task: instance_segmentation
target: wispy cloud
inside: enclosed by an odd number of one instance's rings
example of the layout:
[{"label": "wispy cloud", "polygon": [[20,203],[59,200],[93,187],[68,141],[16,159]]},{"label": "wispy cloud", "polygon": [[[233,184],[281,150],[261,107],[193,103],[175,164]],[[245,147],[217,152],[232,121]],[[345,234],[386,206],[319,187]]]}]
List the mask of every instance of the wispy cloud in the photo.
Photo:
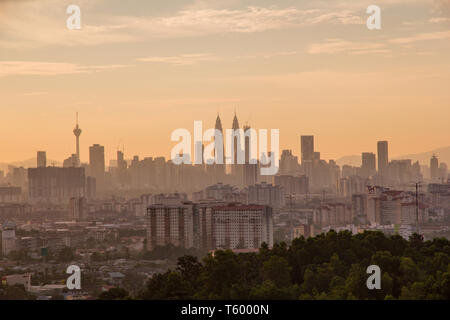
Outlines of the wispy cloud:
[{"label": "wispy cloud", "polygon": [[215,61],[219,60],[220,58],[207,53],[200,53],[196,54],[185,54],[174,56],[158,56],[142,58],[137,59],[138,61],[145,62],[161,63],[165,63],[173,65],[192,65],[198,63],[198,62]]},{"label": "wispy cloud", "polygon": [[[198,37],[218,34],[235,33],[255,33],[273,30],[279,30],[327,23],[332,24],[363,24],[362,18],[347,8],[327,9],[321,5],[318,9],[301,9],[297,7],[264,6],[253,6],[233,8],[206,6],[204,1],[202,6],[189,6],[184,9],[163,15],[155,16],[150,13],[141,15],[115,15],[99,11],[93,4],[100,1],[92,0],[92,3],[83,2],[82,11],[82,25],[80,30],[67,30],[64,23],[68,16],[63,12],[61,3],[55,0],[45,0],[41,1],[25,1],[13,4],[7,2],[7,14],[1,15],[0,28],[2,35],[0,42],[0,48],[27,48],[39,46],[54,46],[99,45],[109,43],[120,43],[144,41],[161,38]],[[0,2],[0,12],[4,9],[5,3]],[[89,7],[89,15],[83,15],[86,11],[85,6]]]},{"label": "wispy cloud", "polygon": [[429,19],[428,22],[433,23],[441,23],[450,22],[450,18],[446,17],[436,17]]},{"label": "wispy cloud", "polygon": [[450,30],[448,31],[443,31],[424,33],[419,33],[409,37],[396,38],[392,39],[389,40],[390,43],[399,44],[405,44],[412,43],[420,41],[435,40],[449,39],[450,37]]},{"label": "wispy cloud", "polygon": [[347,41],[340,39],[328,39],[322,42],[310,44],[308,48],[307,53],[312,54],[326,54],[345,53],[358,55],[361,54],[377,54],[381,53],[383,54],[390,53],[390,50],[386,48],[386,45],[382,43],[362,42],[355,42]]},{"label": "wispy cloud", "polygon": [[136,60],[142,62],[161,63],[168,64],[178,66],[182,66],[191,65],[203,62],[209,62],[220,61],[229,60],[227,61],[246,59],[268,59],[293,55],[299,53],[295,51],[281,51],[279,52],[264,52],[247,55],[231,56],[220,56],[209,53],[182,54],[178,55],[168,56],[155,56],[149,57],[139,58]]},{"label": "wispy cloud", "polygon": [[49,93],[47,92],[26,92],[28,93],[24,93],[23,96],[37,96],[46,95]]},{"label": "wispy cloud", "polygon": [[42,76],[61,75],[87,73],[111,69],[130,67],[134,65],[109,65],[87,66],[83,66],[71,63],[42,62],[40,61],[0,61],[0,76],[23,75],[38,75]]}]

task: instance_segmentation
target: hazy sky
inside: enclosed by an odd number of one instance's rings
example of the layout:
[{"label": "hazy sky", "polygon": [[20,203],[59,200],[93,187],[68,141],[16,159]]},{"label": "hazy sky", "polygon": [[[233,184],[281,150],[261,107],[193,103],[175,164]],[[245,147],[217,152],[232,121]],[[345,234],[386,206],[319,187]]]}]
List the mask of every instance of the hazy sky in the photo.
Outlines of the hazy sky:
[{"label": "hazy sky", "polygon": [[[219,111],[225,127],[230,127],[235,108],[242,126],[246,121],[254,128],[280,128],[280,146],[299,154],[301,134],[315,134],[316,148],[325,159],[376,150],[376,140],[389,140],[391,155],[421,152],[450,144],[450,0],[349,0],[345,1],[291,0],[169,0],[165,1],[129,0],[0,0],[0,162],[28,159],[35,156],[36,150],[46,150],[48,158],[62,161],[75,151],[74,125],[76,111],[80,112],[82,162],[88,161],[88,146],[97,143],[105,146],[107,159],[114,157],[118,146],[125,146],[126,158],[161,155],[168,156],[175,143],[170,141],[170,133],[177,128],[193,129],[193,120],[203,120],[204,129],[212,127]],[[366,26],[366,8],[374,3],[382,9],[382,30],[369,31]],[[82,30],[68,30],[66,8],[70,3],[81,6]]]}]

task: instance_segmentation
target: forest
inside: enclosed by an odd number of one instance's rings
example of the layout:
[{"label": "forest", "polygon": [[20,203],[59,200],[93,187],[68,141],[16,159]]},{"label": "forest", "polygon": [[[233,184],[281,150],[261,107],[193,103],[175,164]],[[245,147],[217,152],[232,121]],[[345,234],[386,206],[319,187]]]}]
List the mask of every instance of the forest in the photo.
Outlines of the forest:
[{"label": "forest", "polygon": [[[187,255],[179,258],[175,268],[154,276],[149,280],[139,295],[133,298],[150,300],[159,299],[216,299],[220,300],[237,299],[301,300],[394,299],[417,299],[450,300],[450,241],[444,238],[436,238],[425,242],[421,235],[413,234],[408,241],[397,235],[387,236],[381,232],[368,231],[353,235],[349,231],[336,232],[332,230],[315,237],[294,239],[289,246],[283,242],[276,244],[270,250],[264,243],[257,253],[244,253],[236,254],[229,250],[217,251],[200,260],[196,257]],[[366,271],[368,265],[378,265],[381,270],[381,289],[368,290],[366,281],[369,276]],[[126,298],[120,294],[109,298]]]}]

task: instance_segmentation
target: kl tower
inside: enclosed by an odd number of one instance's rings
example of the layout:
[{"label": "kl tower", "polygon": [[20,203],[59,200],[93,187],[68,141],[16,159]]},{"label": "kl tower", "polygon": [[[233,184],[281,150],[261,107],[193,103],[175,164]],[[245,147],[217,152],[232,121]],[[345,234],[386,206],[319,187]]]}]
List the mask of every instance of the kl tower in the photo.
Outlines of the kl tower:
[{"label": "kl tower", "polygon": [[76,150],[77,162],[77,166],[81,165],[80,164],[80,157],[79,140],[79,136],[81,135],[82,131],[79,127],[78,122],[78,111],[76,114],[76,126],[73,131],[74,134],[76,138]]}]

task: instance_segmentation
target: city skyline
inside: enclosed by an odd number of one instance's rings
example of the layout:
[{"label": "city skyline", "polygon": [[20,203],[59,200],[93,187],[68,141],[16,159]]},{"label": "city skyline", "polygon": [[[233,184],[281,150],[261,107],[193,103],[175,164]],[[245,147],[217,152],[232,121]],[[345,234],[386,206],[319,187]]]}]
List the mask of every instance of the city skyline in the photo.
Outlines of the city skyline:
[{"label": "city skyline", "polygon": [[[83,141],[80,142],[81,129],[78,122],[78,112],[76,112],[76,122],[73,130],[76,140],[73,146],[73,150],[61,158],[53,156],[47,157],[48,153],[52,154],[52,148],[45,150],[36,149],[38,157],[41,152],[45,153],[46,158],[48,158],[47,165],[62,165],[64,159],[76,162],[76,166],[83,163],[89,163],[89,151],[91,147],[99,145],[105,149],[105,166],[109,167],[110,163],[117,160],[117,152],[121,152],[125,156],[124,160],[131,161],[134,156],[145,157],[164,157],[170,161],[170,150],[173,146],[175,142],[171,142],[168,146],[168,154],[155,154],[148,150],[138,154],[124,153],[125,149],[125,144],[121,145],[119,144],[114,148],[110,150],[101,143],[94,143],[84,146],[85,150],[83,149]],[[368,148],[363,151],[353,153],[336,158],[325,158],[320,155],[321,159],[326,160],[338,160],[343,164],[360,166],[362,164],[353,158],[359,157],[368,152],[377,154],[378,150],[377,144],[386,142],[389,143],[389,140],[377,140],[374,148]],[[282,150],[292,150],[293,154],[299,155],[299,163],[302,163],[302,154],[301,145],[302,137],[312,137],[312,146],[317,150],[318,136],[301,134],[300,133],[298,146],[290,147],[292,146],[280,147],[279,151],[281,156]],[[434,156],[437,156],[440,162],[449,162],[445,156],[441,158],[439,153],[434,150],[428,150],[418,153],[421,154],[430,153]],[[414,154],[394,154],[393,156],[390,150],[389,155],[389,159],[405,159]],[[235,109],[233,116],[233,124],[229,126],[225,125],[223,130],[229,129],[236,125],[238,117]],[[35,158],[29,158],[20,160],[10,161],[11,164],[29,161],[35,162]],[[84,158],[79,159],[80,150],[84,150],[86,155]],[[429,165],[429,158],[424,161],[419,161],[421,165]],[[221,122],[221,117],[218,112],[215,125],[217,130],[217,121]],[[0,160],[0,164],[6,165],[8,162]],[[377,168],[379,159],[376,156]],[[250,125],[246,121],[244,127]],[[441,149],[445,149],[450,147],[443,146]],[[396,149],[389,145],[389,149]],[[195,150],[192,147],[192,156]],[[325,153],[328,152],[318,151]]]},{"label": "city skyline", "polygon": [[[52,148],[46,150],[36,149],[37,155],[41,152],[46,152],[46,157],[52,162],[48,162],[48,165],[62,164],[64,159],[68,157],[72,159],[76,162],[79,154],[85,151],[86,156],[79,159],[78,165],[82,163],[89,163],[89,150],[92,146],[99,145],[105,149],[105,166],[108,167],[111,161],[116,161],[118,151],[125,152],[125,144],[119,144],[114,148],[110,149],[100,142],[87,145],[83,144],[82,137],[80,142],[81,129],[78,122],[78,113],[77,111],[75,129],[72,130],[76,140],[73,146],[73,150],[61,158],[53,156],[47,156],[49,153],[54,154]],[[372,143],[372,146],[361,151],[335,158],[325,158],[320,155],[322,160],[337,160],[344,164],[360,166],[360,163],[353,157],[359,157],[368,152],[376,154],[378,149],[377,144],[385,142],[389,143],[389,140],[379,140]],[[292,150],[293,154],[299,155],[299,163],[302,163],[301,153],[302,155],[301,144],[301,137],[312,137],[312,144],[315,149],[320,150],[316,145],[320,145],[320,136],[299,134],[299,141],[298,146],[293,146],[280,147],[280,156],[282,150]],[[156,154],[149,150],[135,154],[128,152],[124,153],[126,161],[131,161],[134,156],[147,157],[164,157],[170,161],[170,149],[174,146],[175,142],[170,142],[167,152],[163,154]],[[441,159],[440,154],[433,150],[426,150],[417,154],[431,153],[433,156],[437,156],[442,162],[449,162],[445,156]],[[392,154],[390,150],[390,159],[405,159],[414,154]],[[232,128],[238,120],[238,117],[235,110],[233,116],[233,124],[229,126],[224,125],[224,130]],[[27,158],[21,160],[17,159],[8,163],[17,163],[29,161],[33,161],[37,158]],[[422,161],[418,161],[423,165],[428,165],[429,159]],[[217,130],[217,121],[222,119],[218,112],[215,125]],[[0,158],[0,164],[5,165],[8,161],[3,161]],[[397,149],[390,144],[389,149],[393,150]],[[450,148],[450,146],[444,146],[438,149],[443,149]],[[326,150],[321,150],[319,153],[327,154]],[[244,126],[248,126],[249,122],[245,122]],[[195,150],[192,147],[192,156]],[[377,162],[379,161],[377,156]]]},{"label": "city skyline", "polygon": [[45,0],[41,1],[1,1],[0,6],[0,85],[2,89],[2,113],[0,129],[3,163],[25,159],[38,150],[47,150],[50,158],[62,159],[73,153],[67,128],[73,126],[73,114],[78,111],[83,129],[81,158],[86,162],[87,146],[98,143],[105,146],[107,159],[113,158],[118,145],[125,145],[127,154],[169,155],[170,133],[177,128],[185,127],[197,120],[214,119],[218,111],[224,115],[224,123],[230,124],[235,107],[242,122],[264,128],[280,128],[280,149],[297,149],[299,134],[314,134],[324,159],[333,159],[365,151],[377,151],[372,142],[387,140],[391,142],[393,155],[423,152],[447,146],[450,136],[447,120],[450,116],[449,70],[450,34],[448,24],[450,17],[446,1],[381,0],[377,2],[382,12],[382,30],[368,31],[365,25],[367,3],[305,1],[301,3],[287,0],[273,2],[176,0],[167,5],[134,1],[132,6],[125,6],[119,1],[78,1],[83,16],[80,30],[68,30],[65,25],[67,17],[65,10],[70,1]]},{"label": "city skyline", "polygon": [[[293,318],[303,309],[303,300],[450,300],[450,0],[169,0],[0,0],[0,300],[126,300],[170,300],[169,304],[156,302],[157,311],[169,319],[196,316]],[[284,300],[299,301],[284,308]]]}]

